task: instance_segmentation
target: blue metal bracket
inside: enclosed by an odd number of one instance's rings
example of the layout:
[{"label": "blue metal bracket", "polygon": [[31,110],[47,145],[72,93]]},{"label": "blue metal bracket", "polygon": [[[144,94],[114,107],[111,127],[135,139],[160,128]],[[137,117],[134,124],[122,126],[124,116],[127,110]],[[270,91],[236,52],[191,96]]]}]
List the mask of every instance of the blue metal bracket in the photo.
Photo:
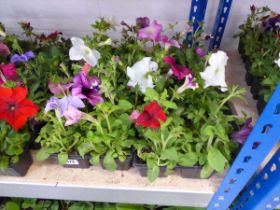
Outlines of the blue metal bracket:
[{"label": "blue metal bracket", "polygon": [[255,210],[274,209],[280,202],[280,148],[278,151],[271,159],[266,165],[262,171],[256,176],[252,182],[246,189],[242,194],[235,204],[230,210],[248,210],[246,209]]},{"label": "blue metal bracket", "polygon": [[214,49],[219,48],[223,35],[226,25],[229,14],[233,0],[220,0],[220,1],[216,18],[212,31],[212,35],[213,37],[210,41],[209,46],[209,50],[213,50]]},{"label": "blue metal bracket", "polygon": [[265,108],[262,114],[259,118],[253,130],[246,141],[238,155],[221,184],[218,190],[210,202],[207,210],[224,210],[228,209],[231,204],[251,178],[255,173],[262,162],[269,153],[279,141],[280,137],[279,126],[280,128],[280,85],[279,83],[276,89]]},{"label": "blue metal bracket", "polygon": [[[192,0],[190,11],[189,19],[190,20],[188,21],[193,23],[193,32],[197,30],[199,27],[199,22],[202,22],[204,19],[208,0]],[[186,39],[187,39],[189,44],[193,43],[192,42],[192,38],[191,40],[192,34],[192,32],[188,32],[187,35]]]}]

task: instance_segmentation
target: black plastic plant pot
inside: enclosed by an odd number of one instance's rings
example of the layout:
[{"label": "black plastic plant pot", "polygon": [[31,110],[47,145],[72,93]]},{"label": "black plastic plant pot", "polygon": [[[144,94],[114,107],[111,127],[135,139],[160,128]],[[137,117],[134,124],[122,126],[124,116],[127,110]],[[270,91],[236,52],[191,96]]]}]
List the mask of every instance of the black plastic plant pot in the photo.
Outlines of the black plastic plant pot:
[{"label": "black plastic plant pot", "polygon": [[[117,169],[115,170],[118,170],[123,171],[128,170],[132,167],[133,157],[132,155],[128,155],[124,161],[120,161],[119,159],[115,159],[117,165]],[[100,160],[101,166],[103,169],[107,169],[106,168],[104,165],[104,157],[101,157]]]},{"label": "black plastic plant pot", "polygon": [[[180,167],[181,173],[180,173],[183,178],[199,179],[201,179],[200,174],[200,173],[202,169],[202,167],[200,166],[194,166],[190,167]],[[211,175],[210,178],[212,175],[211,173]]]},{"label": "black plastic plant pot", "polygon": [[45,122],[39,121],[41,122],[35,122],[34,129],[34,131],[33,131],[30,143],[30,149],[34,150],[38,150],[41,149],[41,144],[35,141],[40,132],[41,128],[47,123]]},{"label": "black plastic plant pot", "polygon": [[[147,173],[148,169],[146,163],[140,159],[137,155],[135,155],[133,161],[133,167],[138,169],[138,172],[139,170],[141,176],[143,177],[147,177]],[[157,177],[167,177],[168,175],[166,173],[166,167],[163,166],[161,167],[160,168],[159,176]],[[181,172],[180,171],[179,167],[175,167],[173,170],[173,171],[177,171]]]},{"label": "black plastic plant pot", "polygon": [[259,78],[258,77],[254,77],[253,80],[251,87],[251,92],[253,96],[253,99],[257,100],[259,97],[259,93],[261,89],[263,89],[262,85]]},{"label": "black plastic plant pot", "polygon": [[[80,155],[76,154],[70,154],[68,155],[68,159],[66,163],[66,164],[63,165],[63,167],[70,168],[89,168],[90,166],[89,160],[89,156],[85,156],[83,159]],[[52,154],[50,157],[50,159],[53,163],[58,164],[59,164],[58,159],[58,154]]]},{"label": "black plastic plant pot", "polygon": [[3,172],[0,171],[0,175],[15,176],[25,176],[28,170],[33,162],[32,156],[29,150],[27,149],[25,149],[23,153],[19,158],[19,160],[18,162],[14,164],[10,164],[8,168]]},{"label": "black plastic plant pot", "polygon": [[251,86],[253,82],[253,77],[247,69],[245,76],[245,80],[248,86]]},{"label": "black plastic plant pot", "polygon": [[261,114],[266,104],[266,102],[265,102],[263,97],[259,97],[259,101],[258,99],[257,103],[256,107],[257,106],[258,113]]}]

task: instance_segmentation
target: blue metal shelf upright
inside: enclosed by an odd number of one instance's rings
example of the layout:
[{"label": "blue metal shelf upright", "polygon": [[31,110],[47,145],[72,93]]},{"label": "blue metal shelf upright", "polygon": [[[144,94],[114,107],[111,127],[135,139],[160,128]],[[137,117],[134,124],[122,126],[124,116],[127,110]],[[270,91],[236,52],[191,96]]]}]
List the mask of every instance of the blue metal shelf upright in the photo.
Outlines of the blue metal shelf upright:
[{"label": "blue metal shelf upright", "polygon": [[262,163],[268,155],[279,142],[280,138],[280,134],[279,130],[280,126],[280,82],[276,89],[258,120],[253,130],[238,155],[220,186],[220,187],[212,199],[208,207],[208,210],[224,210],[228,209],[235,210],[256,210],[273,209],[279,204],[280,196],[280,151],[279,149],[273,157],[259,173],[257,172]]}]

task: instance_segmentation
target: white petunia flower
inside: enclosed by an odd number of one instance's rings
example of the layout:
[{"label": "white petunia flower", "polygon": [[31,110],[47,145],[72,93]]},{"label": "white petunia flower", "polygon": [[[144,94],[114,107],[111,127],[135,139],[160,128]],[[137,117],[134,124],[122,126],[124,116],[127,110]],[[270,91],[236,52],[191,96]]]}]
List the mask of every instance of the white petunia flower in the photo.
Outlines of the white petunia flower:
[{"label": "white petunia flower", "polygon": [[93,49],[91,49],[85,45],[84,41],[81,39],[76,37],[72,37],[71,40],[73,46],[70,49],[69,54],[70,60],[80,60],[82,59],[92,66],[95,66],[97,63],[99,58],[101,57],[99,52],[97,50]]},{"label": "white petunia flower", "polygon": [[151,57],[144,57],[143,59],[137,62],[131,67],[127,67],[127,74],[130,79],[128,83],[128,87],[129,86],[135,87],[138,84],[142,93],[145,93],[146,89],[149,88],[153,88],[154,86],[151,75],[148,75],[149,72],[157,71],[158,67],[158,64],[155,62],[151,61]]},{"label": "white petunia flower", "polygon": [[278,60],[273,61],[278,65],[279,69],[280,67],[280,54],[279,52],[279,56]]},{"label": "white petunia flower", "polygon": [[210,86],[220,86],[221,91],[227,91],[227,85],[225,79],[225,67],[227,64],[228,57],[226,53],[222,51],[216,51],[218,52],[212,54],[208,62],[209,64],[204,71],[205,72],[201,72],[200,74],[205,83],[204,86],[204,88],[206,88]]}]

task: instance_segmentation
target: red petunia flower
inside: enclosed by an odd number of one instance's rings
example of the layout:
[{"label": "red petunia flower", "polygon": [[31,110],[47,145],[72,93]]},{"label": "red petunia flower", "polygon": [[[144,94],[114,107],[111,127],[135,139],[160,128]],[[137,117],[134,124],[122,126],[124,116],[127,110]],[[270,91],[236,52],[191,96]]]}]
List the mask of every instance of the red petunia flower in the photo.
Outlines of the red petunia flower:
[{"label": "red petunia flower", "polygon": [[166,121],[166,116],[162,109],[156,101],[154,101],[144,107],[144,112],[142,112],[139,116],[136,121],[136,125],[140,125],[144,127],[147,127],[156,128],[160,127],[160,120],[164,122]]},{"label": "red petunia flower", "polygon": [[277,38],[280,39],[280,32],[277,33]]},{"label": "red petunia flower", "polygon": [[27,88],[22,87],[10,88],[0,87],[0,119],[6,120],[13,128],[16,131],[22,127],[23,127],[29,117],[34,117],[38,111],[39,108],[30,100],[26,99],[28,92]]}]

